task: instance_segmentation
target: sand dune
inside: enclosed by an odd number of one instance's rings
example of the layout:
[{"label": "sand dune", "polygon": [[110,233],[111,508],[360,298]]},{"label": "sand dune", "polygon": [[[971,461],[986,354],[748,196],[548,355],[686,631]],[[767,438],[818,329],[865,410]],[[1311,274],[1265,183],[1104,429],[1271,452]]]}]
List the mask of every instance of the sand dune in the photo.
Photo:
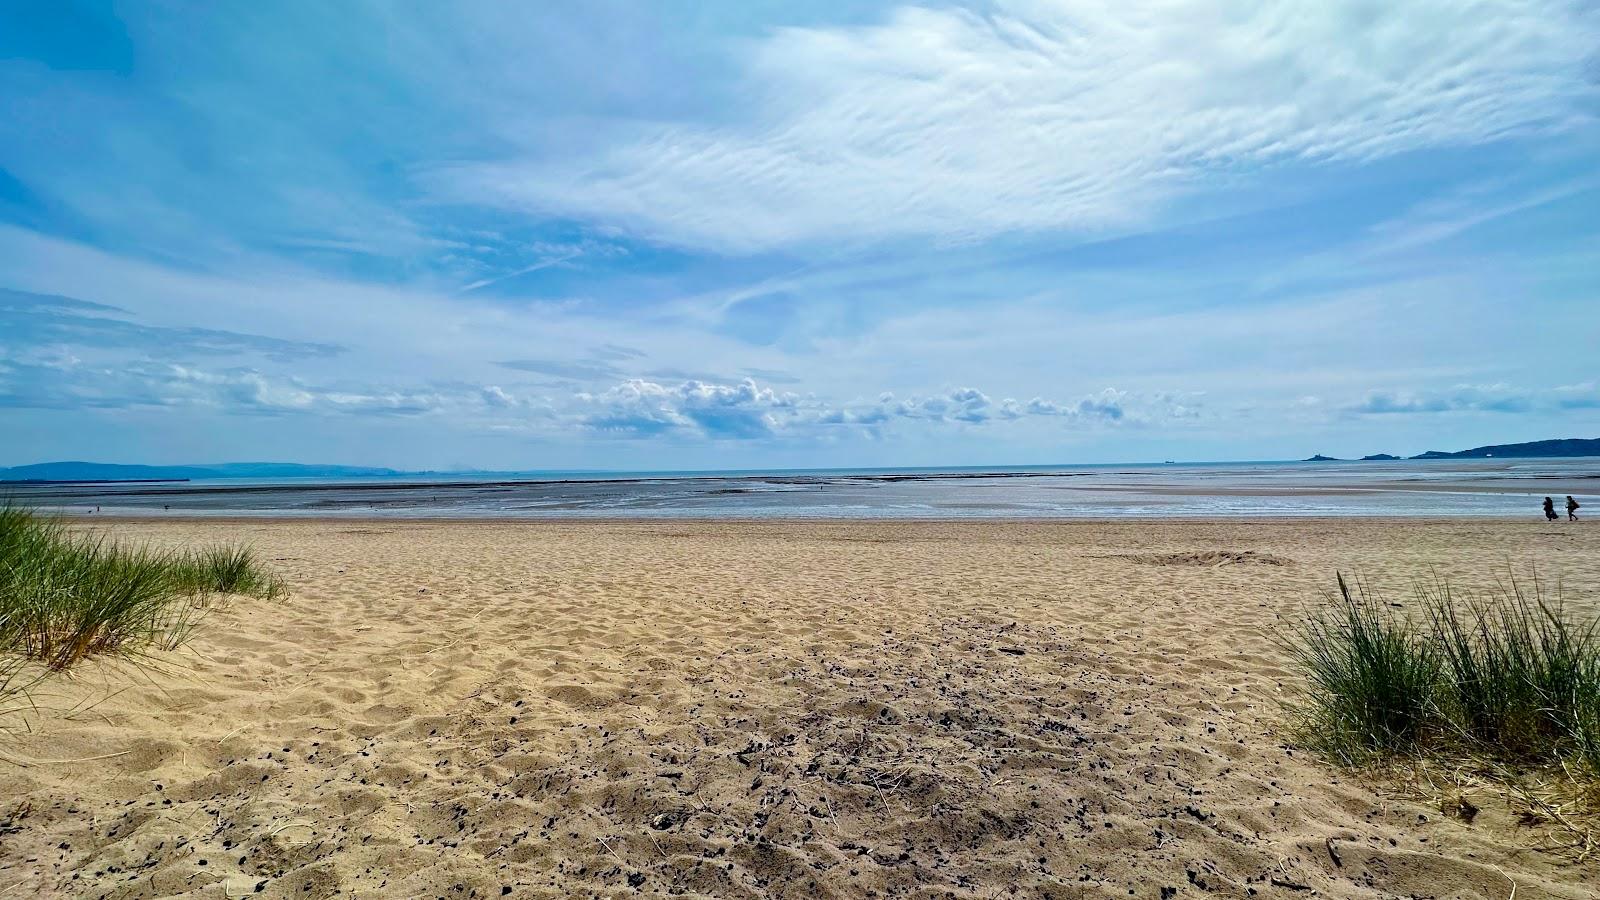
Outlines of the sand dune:
[{"label": "sand dune", "polygon": [[429,523],[241,521],[119,523],[121,536],[171,546],[225,538],[251,541],[289,578],[293,596],[277,605],[242,600],[211,617],[189,650],[157,657],[155,669],[100,665],[40,692],[44,710],[0,743],[0,893],[6,896],[545,897],[657,894],[726,897],[1240,897],[1590,897],[1600,869],[1527,848],[1538,841],[1490,796],[1470,824],[1337,771],[1286,746],[1276,697],[1290,674],[1268,634],[1344,568],[1401,593],[1433,566],[1463,581],[1488,582],[1506,562],[1534,563],[1590,610],[1600,596],[1600,529],[1482,522],[844,523]]}]

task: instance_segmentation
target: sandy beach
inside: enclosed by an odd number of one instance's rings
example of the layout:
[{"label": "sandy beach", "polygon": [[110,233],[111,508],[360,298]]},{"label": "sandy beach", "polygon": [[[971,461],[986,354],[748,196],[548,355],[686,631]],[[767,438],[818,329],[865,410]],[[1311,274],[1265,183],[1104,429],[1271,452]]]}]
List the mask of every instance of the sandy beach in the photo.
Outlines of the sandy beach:
[{"label": "sandy beach", "polygon": [[11,715],[0,749],[0,896],[533,897],[660,895],[744,897],[1592,897],[1600,865],[1534,849],[1549,837],[1519,825],[1511,807],[1486,793],[1470,822],[1290,747],[1279,699],[1293,678],[1271,634],[1331,586],[1336,569],[1366,577],[1398,602],[1434,570],[1467,587],[1533,566],[1583,611],[1600,609],[1600,530],[1587,523],[1377,520],[1069,522],[433,522],[227,520],[119,521],[117,537],[170,548],[231,539],[251,543],[291,585],[281,604],[242,599],[208,617],[189,647],[134,664],[95,662],[35,690],[38,713]]}]

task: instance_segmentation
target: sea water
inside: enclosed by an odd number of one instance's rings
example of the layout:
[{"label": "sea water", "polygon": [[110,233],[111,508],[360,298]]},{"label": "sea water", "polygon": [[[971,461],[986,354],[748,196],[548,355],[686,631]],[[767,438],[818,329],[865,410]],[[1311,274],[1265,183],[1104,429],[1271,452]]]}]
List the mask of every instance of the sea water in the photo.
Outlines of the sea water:
[{"label": "sea water", "polygon": [[1542,497],[1553,496],[1559,513],[1569,493],[1600,516],[1600,458],[1483,460],[1412,460],[1373,462],[1263,462],[996,467],[940,469],[787,470],[738,472],[544,472],[331,479],[226,479],[130,484],[0,484],[0,498],[70,513],[216,515],[432,517],[985,518],[1377,516],[1450,516],[1539,517]]}]

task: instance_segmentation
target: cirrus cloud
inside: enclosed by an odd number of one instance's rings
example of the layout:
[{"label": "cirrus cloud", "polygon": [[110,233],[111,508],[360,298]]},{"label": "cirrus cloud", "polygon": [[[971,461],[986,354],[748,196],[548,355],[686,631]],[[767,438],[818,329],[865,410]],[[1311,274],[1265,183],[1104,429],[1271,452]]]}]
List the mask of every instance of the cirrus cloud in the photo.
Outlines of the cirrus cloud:
[{"label": "cirrus cloud", "polygon": [[151,352],[214,355],[258,354],[273,361],[283,362],[338,355],[344,348],[330,343],[295,341],[261,335],[194,327],[164,327],[135,321],[128,311],[115,306],[65,296],[41,294],[0,287],[0,350],[15,354],[24,349],[52,346],[74,346]]},{"label": "cirrus cloud", "polygon": [[444,384],[417,386],[331,385],[267,373],[248,367],[211,369],[179,364],[144,361],[114,365],[87,362],[71,356],[38,356],[23,360],[0,360],[0,408],[63,409],[123,409],[145,407],[209,407],[233,414],[256,415],[314,414],[372,416],[527,414],[536,404],[494,385]]},{"label": "cirrus cloud", "polygon": [[574,162],[528,156],[437,167],[432,180],[446,193],[475,202],[616,225],[667,243],[740,254],[806,243],[929,237],[962,242],[1014,231],[1114,228],[1144,219],[1177,196],[1248,165],[1368,161],[1426,148],[1458,147],[1573,128],[1592,117],[1588,52],[1600,42],[1600,21],[1569,0],[1487,4],[1462,2],[1194,4],[1163,0],[1080,3],[1002,0],[988,12],[907,6],[873,26],[779,29],[752,47],[743,64],[744,91],[755,102],[731,124],[678,123],[645,130]]}]

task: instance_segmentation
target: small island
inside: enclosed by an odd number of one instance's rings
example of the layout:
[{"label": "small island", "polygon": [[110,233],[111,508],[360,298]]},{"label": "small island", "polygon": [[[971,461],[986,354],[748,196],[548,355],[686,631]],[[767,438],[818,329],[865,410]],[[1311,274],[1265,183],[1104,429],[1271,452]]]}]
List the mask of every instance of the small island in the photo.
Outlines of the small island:
[{"label": "small island", "polygon": [[1310,462],[1320,462],[1343,461],[1338,458],[1326,456],[1321,454],[1317,454],[1303,461]]},{"label": "small island", "polygon": [[1378,453],[1361,457],[1361,461],[1399,461],[1401,457],[1385,453]]}]

